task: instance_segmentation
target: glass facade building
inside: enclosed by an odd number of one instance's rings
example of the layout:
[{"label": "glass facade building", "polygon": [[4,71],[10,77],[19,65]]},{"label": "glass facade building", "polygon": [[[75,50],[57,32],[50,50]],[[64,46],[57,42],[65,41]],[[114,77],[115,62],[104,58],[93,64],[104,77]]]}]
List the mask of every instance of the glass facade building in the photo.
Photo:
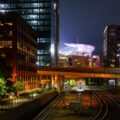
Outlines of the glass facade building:
[{"label": "glass facade building", "polygon": [[18,12],[32,27],[35,31],[37,31],[39,36],[38,36],[37,40],[38,44],[37,55],[37,63],[35,63],[39,66],[55,66],[57,65],[58,55],[59,37],[59,17],[58,13],[59,7],[59,0],[0,0],[0,12],[3,13],[7,12],[14,11]]}]

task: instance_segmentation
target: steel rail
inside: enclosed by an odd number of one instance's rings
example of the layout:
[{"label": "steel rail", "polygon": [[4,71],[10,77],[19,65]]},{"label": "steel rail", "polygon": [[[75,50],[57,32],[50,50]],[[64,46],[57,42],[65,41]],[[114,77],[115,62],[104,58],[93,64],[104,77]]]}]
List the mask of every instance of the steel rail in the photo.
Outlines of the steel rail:
[{"label": "steel rail", "polygon": [[[100,104],[100,109],[98,113],[96,115],[92,120],[104,120],[106,117],[108,113],[108,105],[106,101],[98,94],[96,93],[98,92],[94,91],[94,94]],[[105,106],[106,109],[104,109]]]},{"label": "steel rail", "polygon": [[62,94],[60,95],[54,100],[44,109],[32,120],[45,120],[48,116],[55,108],[61,100],[62,98],[63,100],[64,95]]}]

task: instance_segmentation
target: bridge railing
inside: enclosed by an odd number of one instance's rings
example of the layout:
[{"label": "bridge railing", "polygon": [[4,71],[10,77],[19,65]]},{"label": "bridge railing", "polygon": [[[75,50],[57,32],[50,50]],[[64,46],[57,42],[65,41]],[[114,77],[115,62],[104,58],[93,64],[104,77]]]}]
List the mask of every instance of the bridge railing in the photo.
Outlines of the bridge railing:
[{"label": "bridge railing", "polygon": [[103,73],[116,74],[120,74],[120,68],[81,68],[67,67],[38,67],[38,70],[47,71],[53,71],[68,72],[77,72],[92,73]]}]

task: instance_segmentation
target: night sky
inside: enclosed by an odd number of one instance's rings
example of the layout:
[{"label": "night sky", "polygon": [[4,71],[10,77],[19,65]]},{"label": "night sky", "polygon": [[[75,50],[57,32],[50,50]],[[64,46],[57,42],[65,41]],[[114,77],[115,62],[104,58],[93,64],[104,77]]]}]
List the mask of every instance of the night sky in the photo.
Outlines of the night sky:
[{"label": "night sky", "polygon": [[78,43],[84,44],[88,44],[96,46],[95,47],[95,49],[94,54],[102,56],[103,54],[103,32],[105,28],[106,25],[111,24],[120,24],[120,0],[59,0],[61,1],[60,6],[60,48],[64,48],[64,42],[66,42],[71,43],[69,42],[77,43],[77,39],[79,38]]}]

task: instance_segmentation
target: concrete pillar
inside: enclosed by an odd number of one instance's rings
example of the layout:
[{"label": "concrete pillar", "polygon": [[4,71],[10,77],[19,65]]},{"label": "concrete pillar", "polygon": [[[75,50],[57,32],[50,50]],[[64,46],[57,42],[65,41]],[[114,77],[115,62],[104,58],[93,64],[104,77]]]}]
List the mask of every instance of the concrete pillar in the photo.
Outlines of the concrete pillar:
[{"label": "concrete pillar", "polygon": [[39,84],[41,84],[42,76],[43,75],[40,75],[39,80]]},{"label": "concrete pillar", "polygon": [[57,85],[57,89],[60,94],[60,76],[57,75],[56,77],[57,77],[56,81]]},{"label": "concrete pillar", "polygon": [[104,78],[103,80],[104,86],[107,86],[108,84],[108,78]]},{"label": "concrete pillar", "polygon": [[119,92],[120,90],[120,79],[116,79],[115,82],[115,86]]},{"label": "concrete pillar", "polygon": [[63,75],[61,81],[62,82],[61,85],[61,92],[64,91],[64,85],[65,77]]},{"label": "concrete pillar", "polygon": [[59,93],[62,92],[62,91],[64,87],[64,76],[57,75],[57,89]]},{"label": "concrete pillar", "polygon": [[55,80],[55,78],[53,74],[51,77],[51,87],[54,88]]},{"label": "concrete pillar", "polygon": [[55,83],[53,84],[57,84],[57,81],[58,75],[55,75],[55,82],[54,80]]}]

